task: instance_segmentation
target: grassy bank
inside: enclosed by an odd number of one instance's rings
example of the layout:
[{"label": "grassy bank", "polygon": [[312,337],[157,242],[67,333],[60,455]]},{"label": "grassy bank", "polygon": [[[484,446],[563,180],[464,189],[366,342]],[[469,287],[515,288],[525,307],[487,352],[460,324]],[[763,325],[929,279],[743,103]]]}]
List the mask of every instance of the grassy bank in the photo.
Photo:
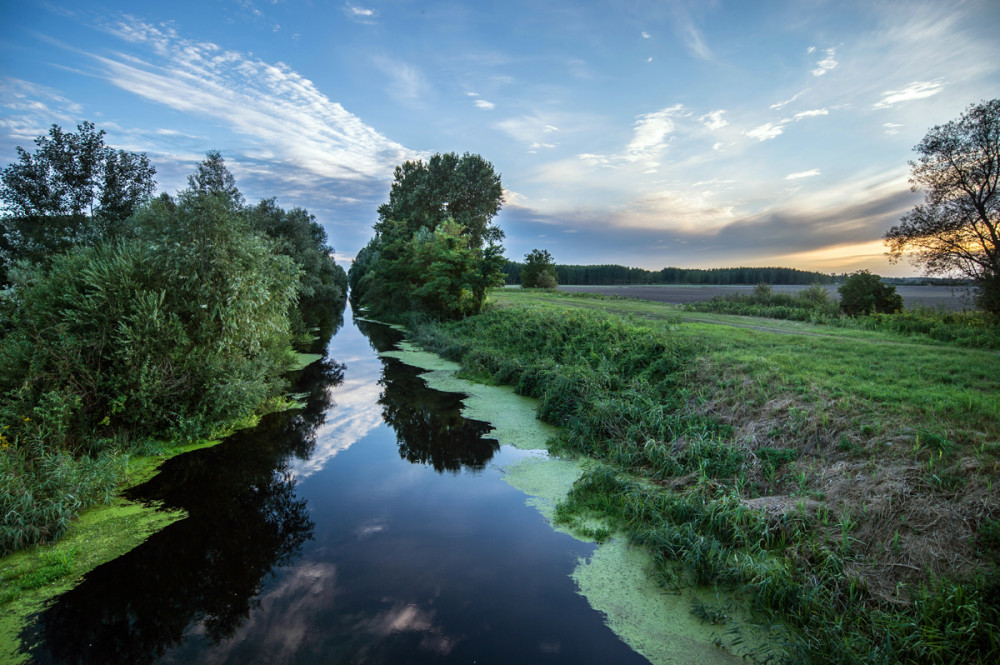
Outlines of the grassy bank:
[{"label": "grassy bank", "polygon": [[[494,309],[461,322],[421,327],[419,343],[460,362],[472,378],[506,384],[540,400],[539,417],[563,428],[556,448],[593,456],[603,463],[579,481],[557,515],[563,521],[600,519],[652,554],[659,581],[666,587],[695,584],[716,585],[730,592],[762,625],[779,624],[767,641],[782,660],[806,662],[993,662],[1000,654],[1000,588],[995,571],[1000,552],[1000,513],[993,484],[1000,474],[1000,361],[998,353],[880,330],[857,330],[684,311],[660,304],[505,291],[493,294]],[[694,610],[706,620],[726,621],[727,608],[700,606]]]}]

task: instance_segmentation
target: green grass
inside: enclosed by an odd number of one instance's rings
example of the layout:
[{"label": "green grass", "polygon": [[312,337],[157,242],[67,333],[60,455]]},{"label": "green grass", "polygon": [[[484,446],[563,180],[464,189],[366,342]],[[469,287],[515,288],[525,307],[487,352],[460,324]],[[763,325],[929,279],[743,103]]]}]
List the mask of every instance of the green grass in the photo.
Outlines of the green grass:
[{"label": "green grass", "polygon": [[582,525],[603,519],[649,552],[663,586],[715,585],[732,593],[761,625],[778,625],[767,635],[768,652],[747,647],[747,656],[793,662],[988,662],[1000,656],[1000,587],[996,580],[995,493],[1000,447],[1000,354],[882,330],[861,330],[688,311],[660,303],[503,290],[491,295],[492,309],[462,322],[422,326],[416,333],[422,345],[460,362],[470,378],[513,385],[519,393],[539,398],[539,418],[562,427],[554,450],[583,454],[600,460],[556,509],[556,521]]}]

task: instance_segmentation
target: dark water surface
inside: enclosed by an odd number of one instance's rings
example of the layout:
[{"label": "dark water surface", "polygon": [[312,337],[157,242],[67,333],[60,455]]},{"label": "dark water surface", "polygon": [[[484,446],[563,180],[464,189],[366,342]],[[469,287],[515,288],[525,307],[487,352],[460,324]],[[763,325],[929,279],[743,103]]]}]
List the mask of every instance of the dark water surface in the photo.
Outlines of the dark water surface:
[{"label": "dark water surface", "polygon": [[646,663],[606,627],[569,578],[578,558],[588,556],[594,547],[553,530],[502,477],[500,468],[527,454],[483,438],[488,425],[460,417],[458,396],[427,389],[415,370],[395,360],[377,358],[375,348],[388,349],[399,336],[385,326],[347,323],[334,337],[323,360],[303,371],[296,391],[308,394],[305,410],[266,417],[256,429],[238,432],[220,445],[171,459],[155,479],[133,490],[133,497],[186,509],[191,517],[173,524],[125,556],[98,568],[41,614],[25,643],[38,643],[31,655],[39,663]]}]

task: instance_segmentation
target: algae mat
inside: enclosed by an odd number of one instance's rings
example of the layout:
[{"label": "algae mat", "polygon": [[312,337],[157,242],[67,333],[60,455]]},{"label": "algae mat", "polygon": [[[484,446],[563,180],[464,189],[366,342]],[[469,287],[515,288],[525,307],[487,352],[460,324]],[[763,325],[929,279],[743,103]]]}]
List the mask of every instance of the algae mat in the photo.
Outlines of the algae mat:
[{"label": "algae mat", "polygon": [[[581,593],[593,608],[604,615],[607,624],[625,643],[656,665],[671,665],[683,663],[734,663],[742,661],[714,643],[721,638],[719,630],[701,623],[690,614],[692,596],[683,594],[667,594],[656,585],[649,573],[650,563],[648,555],[616,539],[598,546],[589,560],[580,560],[572,575]],[[502,445],[510,445],[527,452],[523,458],[503,469],[505,481],[528,496],[527,503],[536,508],[550,524],[556,504],[564,498],[582,474],[587,461],[552,458],[545,451],[547,441],[558,434],[558,429],[536,419],[537,400],[516,395],[511,387],[480,384],[456,377],[461,366],[403,340],[395,351],[381,352],[380,356],[394,359],[427,371],[420,375],[430,388],[464,395],[462,414],[468,418],[488,422],[492,428],[490,435]],[[568,528],[567,533],[582,540],[589,540],[585,535]]]},{"label": "algae mat", "polygon": [[0,571],[0,663],[13,665],[28,662],[28,657],[23,651],[19,636],[29,617],[42,610],[48,601],[74,587],[84,575],[100,565],[132,550],[153,534],[185,516],[184,511],[167,511],[118,498],[110,504],[85,511],[62,539],[51,545],[43,545],[18,552],[3,559]]}]

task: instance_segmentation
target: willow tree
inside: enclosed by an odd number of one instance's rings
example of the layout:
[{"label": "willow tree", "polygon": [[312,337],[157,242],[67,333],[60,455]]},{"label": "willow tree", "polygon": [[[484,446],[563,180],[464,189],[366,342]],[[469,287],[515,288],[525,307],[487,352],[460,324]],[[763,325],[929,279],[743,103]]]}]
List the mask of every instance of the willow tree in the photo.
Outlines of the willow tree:
[{"label": "willow tree", "polygon": [[925,202],[916,206],[885,234],[889,257],[894,263],[905,255],[929,274],[958,274],[972,280],[978,288],[978,302],[981,308],[994,314],[1000,314],[1000,199],[997,194],[1000,177],[1000,98],[969,106],[958,119],[933,128],[914,149],[920,156],[911,166],[910,181],[914,191],[924,190]]}]

